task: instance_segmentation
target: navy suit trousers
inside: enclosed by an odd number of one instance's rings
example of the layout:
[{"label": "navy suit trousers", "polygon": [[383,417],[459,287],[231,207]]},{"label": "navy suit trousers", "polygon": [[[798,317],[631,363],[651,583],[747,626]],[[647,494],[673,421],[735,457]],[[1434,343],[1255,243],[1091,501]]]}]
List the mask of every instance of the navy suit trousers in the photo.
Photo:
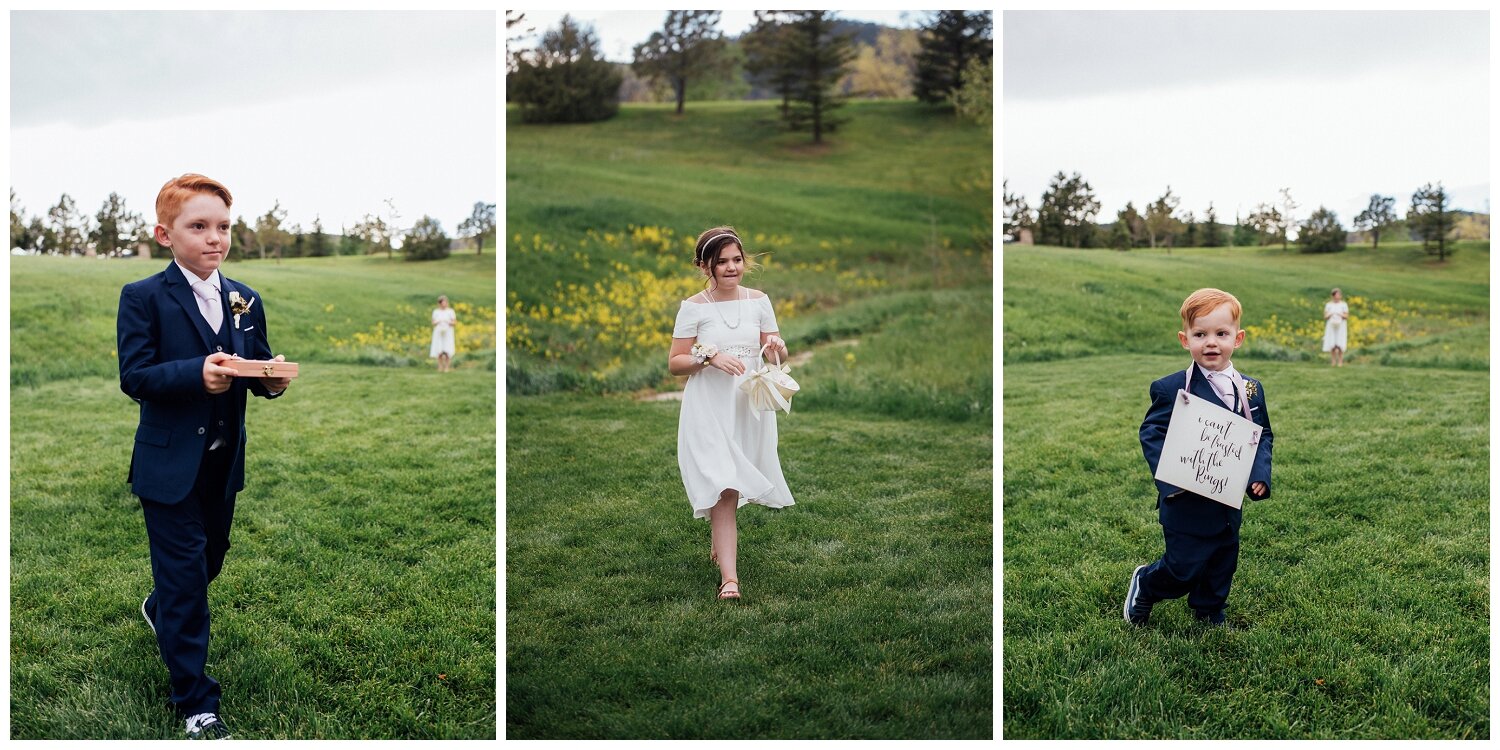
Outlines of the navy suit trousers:
[{"label": "navy suit trousers", "polygon": [[1188,605],[1200,616],[1215,616],[1224,609],[1237,565],[1239,546],[1238,531],[1227,528],[1215,535],[1206,537],[1183,533],[1164,527],[1165,554],[1142,572],[1138,603],[1151,604],[1161,600],[1188,596]]},{"label": "navy suit trousers", "polygon": [[220,573],[227,550],[234,508],[235,493],[227,491],[228,474],[235,452],[231,444],[205,453],[191,494],[179,503],[168,505],[141,499],[149,539],[154,588],[146,603],[146,611],[152,616],[161,655],[169,671],[172,703],[185,717],[204,712],[218,712],[221,691],[218,682],[206,674],[209,630],[208,584]]}]

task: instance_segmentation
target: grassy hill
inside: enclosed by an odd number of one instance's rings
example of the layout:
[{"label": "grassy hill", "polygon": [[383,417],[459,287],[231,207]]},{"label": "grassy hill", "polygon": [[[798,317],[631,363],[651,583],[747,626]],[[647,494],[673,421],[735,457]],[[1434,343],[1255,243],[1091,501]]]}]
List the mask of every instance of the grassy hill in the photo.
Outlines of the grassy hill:
[{"label": "grassy hill", "polygon": [[[592,125],[521,126],[511,117],[507,132],[507,736],[514,738],[980,738],[992,734],[991,318],[991,133],[911,102],[850,103],[850,121],[816,149],[775,123],[775,102],[692,103],[679,119],[669,106],[623,106],[619,117]],[[781,512],[747,506],[740,515],[743,604],[729,609],[713,599],[718,571],[707,562],[708,526],[692,518],[676,465],[677,404],[630,398],[631,394],[681,388],[665,369],[673,319],[681,301],[704,287],[691,262],[695,234],[721,222],[736,226],[762,265],[747,283],[768,293],[793,354],[813,354],[793,372],[803,387],[791,414],[778,420],[783,468],[798,504]]]},{"label": "grassy hill", "polygon": [[[1005,737],[1012,738],[1487,738],[1489,734],[1488,245],[1475,242],[1441,265],[1411,247],[1356,248],[1330,256],[1307,256],[1271,249],[1132,251],[1006,248],[1004,263],[1004,635]],[[1252,333],[1234,362],[1265,384],[1274,436],[1273,497],[1247,506],[1226,630],[1199,627],[1180,599],[1157,604],[1148,628],[1127,626],[1120,613],[1129,573],[1162,553],[1162,535],[1137,434],[1151,380],[1186,366],[1189,359],[1176,340],[1178,305],[1190,291],[1210,284],[1234,292],[1245,306],[1244,326]],[[1331,369],[1321,351],[1321,304],[1333,285],[1354,299],[1348,367]]]},{"label": "grassy hill", "polygon": [[[246,488],[237,499],[231,551],[209,594],[214,620],[209,669],[224,684],[224,712],[237,738],[495,738],[495,492],[494,253],[427,263],[357,257],[235,263],[222,270],[263,295],[272,346],[302,365],[302,375],[280,399],[248,404]],[[166,704],[168,676],[137,607],[153,584],[139,504],[125,483],[139,407],[119,391],[114,319],[121,284],[159,272],[168,262],[16,257],[11,259],[10,588],[11,729],[13,738],[179,739],[183,729]],[[468,308],[468,350],[459,351],[455,372],[439,375],[427,361],[427,315],[439,293]]]},{"label": "grassy hill", "polygon": [[1206,248],[1118,251],[1009,246],[1006,251],[1004,359],[1007,364],[1126,352],[1171,354],[1182,352],[1174,333],[1180,329],[1179,306],[1188,293],[1203,286],[1217,286],[1235,293],[1245,307],[1242,326],[1250,333],[1236,360],[1274,359],[1300,361],[1322,360],[1322,307],[1332,287],[1340,287],[1351,304],[1349,361],[1480,370],[1488,368],[1488,242],[1461,242],[1454,256],[1442,264],[1421,252],[1419,243],[1385,244],[1377,251],[1361,245],[1337,254],[1305,255],[1273,248]]},{"label": "grassy hill", "polygon": [[507,132],[507,384],[510,393],[673,387],[664,359],[678,303],[703,287],[691,260],[695,234],[721,222],[738,227],[752,254],[767,253],[748,283],[771,294],[785,337],[796,346],[814,343],[823,331],[872,332],[903,304],[925,314],[943,306],[931,299],[870,305],[857,319],[847,311],[852,302],[916,291],[965,290],[984,312],[952,346],[960,352],[989,349],[988,318],[991,184],[989,132],[913,102],[858,102],[846,107],[851,120],[817,149],[808,145],[809,136],[782,131],[772,102],[694,103],[680,119],[668,105],[627,105],[615,119],[587,125],[525,126],[512,115]]}]

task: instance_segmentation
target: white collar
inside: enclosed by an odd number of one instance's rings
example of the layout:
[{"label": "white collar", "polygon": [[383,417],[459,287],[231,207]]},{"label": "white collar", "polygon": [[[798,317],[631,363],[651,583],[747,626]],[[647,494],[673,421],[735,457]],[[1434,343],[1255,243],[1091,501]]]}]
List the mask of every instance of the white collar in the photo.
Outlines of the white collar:
[{"label": "white collar", "polygon": [[194,273],[178,262],[174,258],[173,263],[180,271],[190,286],[192,286],[205,281],[213,285],[215,289],[222,290],[222,284],[218,269],[214,269],[208,277],[203,278],[197,277]]}]

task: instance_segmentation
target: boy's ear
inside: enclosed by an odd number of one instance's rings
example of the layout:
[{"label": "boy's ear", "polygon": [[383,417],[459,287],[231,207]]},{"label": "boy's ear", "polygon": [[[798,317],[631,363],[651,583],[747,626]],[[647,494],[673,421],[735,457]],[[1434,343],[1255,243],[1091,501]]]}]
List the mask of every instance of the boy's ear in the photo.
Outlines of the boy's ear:
[{"label": "boy's ear", "polygon": [[167,229],[164,225],[157,223],[153,229],[153,235],[156,242],[164,247],[170,247],[171,241]]},{"label": "boy's ear", "polygon": [[1234,344],[1236,348],[1242,346],[1246,336],[1246,331],[1243,329],[1239,329],[1236,335]]},{"label": "boy's ear", "polygon": [[1190,348],[1188,342],[1187,335],[1182,331],[1178,332],[1179,341],[1184,349]]}]

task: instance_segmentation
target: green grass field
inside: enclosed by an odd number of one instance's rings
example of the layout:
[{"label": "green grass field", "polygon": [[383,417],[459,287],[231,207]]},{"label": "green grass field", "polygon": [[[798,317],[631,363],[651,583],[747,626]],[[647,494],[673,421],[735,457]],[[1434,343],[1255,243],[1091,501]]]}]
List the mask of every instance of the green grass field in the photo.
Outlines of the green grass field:
[{"label": "green grass field", "polygon": [[[769,103],[691,104],[681,119],[665,106],[627,106],[611,121],[581,126],[507,126],[507,738],[986,738],[992,736],[992,319],[990,133],[910,102],[851,103],[851,121],[819,149],[777,129]],[[778,512],[750,505],[740,514],[742,604],[715,601],[718,572],[708,561],[709,526],[692,518],[676,463],[677,403],[632,400],[631,396],[681,388],[665,369],[678,302],[702,288],[691,262],[694,235],[719,222],[738,227],[750,253],[768,252],[747,285],[767,291],[793,354],[813,354],[792,372],[805,389],[779,423],[781,462],[798,505]]]},{"label": "green grass field", "polygon": [[[493,350],[460,352],[455,372],[440,376],[402,341],[368,338],[365,352],[339,351],[326,337],[422,324],[437,294],[493,312],[495,255],[417,264],[375,257],[234,263],[223,272],[256,288],[265,297],[272,345],[303,366],[303,376],[277,401],[250,399],[245,490],[239,494],[226,567],[209,591],[214,622],[208,669],[224,686],[223,712],[237,738],[495,738],[495,379]],[[114,354],[114,315],[120,284],[159,271],[167,263],[14,257],[11,262],[12,317],[11,456],[11,725],[14,738],[180,739],[183,728],[167,704],[167,672],[137,608],[152,584],[141,506],[125,483],[138,407],[120,392]]]},{"label": "green grass field", "polygon": [[[1366,738],[1489,738],[1488,246],[1469,244],[1448,264],[1429,263],[1406,248],[1355,248],[1335,256],[1303,256],[1271,250],[1132,252],[1018,248],[1005,250],[1004,489],[1004,730],[1006,738]],[[1276,439],[1272,499],[1246,507],[1240,563],[1228,603],[1229,629],[1199,627],[1180,599],[1159,603],[1146,629],[1125,624],[1120,613],[1129,573],[1162,553],[1162,535],[1137,434],[1150,381],[1188,364],[1175,338],[1178,305],[1187,292],[1212,284],[1236,293],[1246,308],[1244,323],[1285,339],[1272,347],[1252,336],[1234,362],[1241,371],[1264,381]],[[1364,350],[1352,346],[1346,368],[1330,369],[1317,341],[1300,340],[1267,326],[1270,316],[1305,315],[1299,296],[1321,302],[1332,285],[1366,298],[1366,321],[1379,341]]]}]

